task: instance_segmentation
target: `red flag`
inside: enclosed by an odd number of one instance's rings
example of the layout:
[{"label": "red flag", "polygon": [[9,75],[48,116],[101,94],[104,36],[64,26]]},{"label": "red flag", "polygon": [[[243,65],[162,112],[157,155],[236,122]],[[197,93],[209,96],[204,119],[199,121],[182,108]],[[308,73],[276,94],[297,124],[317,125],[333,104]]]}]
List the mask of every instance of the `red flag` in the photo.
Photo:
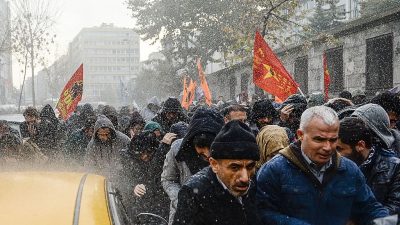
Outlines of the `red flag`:
[{"label": "red flag", "polygon": [[200,82],[200,84],[204,93],[205,98],[207,105],[211,106],[212,102],[211,92],[210,92],[208,84],[206,80],[204,72],[201,65],[200,58],[198,58],[197,61],[197,66],[199,74],[201,84]]},{"label": "red flag", "polygon": [[184,109],[188,110],[187,101],[188,103],[188,87],[186,79],[186,75],[183,80],[183,92],[182,97],[181,104]]},{"label": "red flag", "polygon": [[329,92],[330,78],[330,76],[327,63],[326,53],[324,51],[323,57],[323,61],[324,77],[324,86],[325,100],[326,102],[329,98],[328,96]]},{"label": "red flag", "polygon": [[189,107],[193,102],[195,98],[196,87],[196,85],[197,87],[196,82],[191,79],[188,87],[188,101],[189,99],[188,105],[188,109]]},{"label": "red flag", "polygon": [[255,37],[254,48],[253,75],[253,81],[256,85],[264,90],[269,93],[276,96],[283,101],[287,99],[291,95],[296,93],[299,86],[292,78],[288,72],[284,67],[280,61],[273,52],[257,30]]},{"label": "red flag", "polygon": [[70,115],[75,109],[82,97],[83,89],[83,64],[81,64],[77,71],[73,74],[71,78],[65,86],[61,94],[58,102],[56,107],[60,113],[61,117],[65,120],[69,118]]}]

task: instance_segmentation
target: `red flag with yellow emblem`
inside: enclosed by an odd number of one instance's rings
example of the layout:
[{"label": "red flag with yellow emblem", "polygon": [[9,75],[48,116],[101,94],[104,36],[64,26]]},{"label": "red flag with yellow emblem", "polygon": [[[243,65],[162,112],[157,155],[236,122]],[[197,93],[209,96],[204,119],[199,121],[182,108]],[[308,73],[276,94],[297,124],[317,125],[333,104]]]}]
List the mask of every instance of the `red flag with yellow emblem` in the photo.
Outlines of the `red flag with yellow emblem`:
[{"label": "red flag with yellow emblem", "polygon": [[258,87],[273,95],[278,97],[282,101],[286,100],[289,96],[296,93],[299,86],[292,78],[288,72],[284,67],[280,61],[273,52],[265,41],[261,35],[257,30],[254,44],[253,81]]},{"label": "red flag with yellow emblem", "polygon": [[75,109],[82,97],[83,91],[83,64],[81,64],[79,68],[77,70],[73,75],[65,86],[61,94],[58,102],[56,107],[58,110],[61,116],[64,120],[67,120],[71,114]]}]

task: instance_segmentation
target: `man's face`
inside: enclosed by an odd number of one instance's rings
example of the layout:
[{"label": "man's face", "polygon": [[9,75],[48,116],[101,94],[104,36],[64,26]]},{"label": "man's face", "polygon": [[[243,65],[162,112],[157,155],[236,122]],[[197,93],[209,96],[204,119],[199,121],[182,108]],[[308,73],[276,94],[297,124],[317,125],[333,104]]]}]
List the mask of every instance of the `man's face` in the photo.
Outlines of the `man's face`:
[{"label": "man's face", "polygon": [[309,158],[315,163],[320,166],[322,166],[329,162],[336,149],[337,142],[338,138],[339,125],[339,121],[336,121],[333,125],[329,125],[325,124],[322,118],[318,117],[313,117],[304,130],[299,129],[297,132],[298,137],[301,142],[301,148],[308,158]]},{"label": "man's face", "polygon": [[92,137],[92,136],[94,132],[94,128],[92,127],[88,128],[84,128],[86,129],[84,130],[87,137]]},{"label": "man's face", "polygon": [[166,115],[167,120],[171,121],[177,117],[177,112],[167,112]]},{"label": "man's face", "polygon": [[33,116],[28,115],[24,116],[25,120],[28,124],[31,124],[36,123],[37,118],[34,116]]},{"label": "man's face", "polygon": [[271,123],[272,121],[273,120],[267,117],[265,117],[257,119],[256,124],[259,129],[260,129],[265,126]]},{"label": "man's face", "polygon": [[106,141],[110,140],[111,136],[111,132],[110,128],[99,128],[96,135],[97,135],[98,138],[103,142],[108,142]]},{"label": "man's face", "polygon": [[140,159],[145,162],[146,162],[150,161],[153,155],[154,151],[148,150],[143,151],[140,155]]},{"label": "man's face", "polygon": [[136,126],[135,124],[133,128],[131,128],[131,129],[134,134],[139,134],[143,129],[143,125],[141,124],[136,124]]},{"label": "man's face", "polygon": [[227,123],[234,120],[238,120],[244,123],[246,123],[247,119],[247,113],[242,111],[233,111],[229,113],[224,119],[225,123]]},{"label": "man's face", "polygon": [[389,111],[388,114],[390,121],[390,128],[394,129],[396,128],[396,124],[398,120],[398,117],[397,113],[393,112],[394,111]]},{"label": "man's face", "polygon": [[204,160],[208,162],[210,157],[210,148],[208,147],[201,147],[195,146],[195,149],[198,155]]},{"label": "man's face", "polygon": [[337,151],[343,156],[351,160],[357,164],[357,165],[361,165],[364,161],[365,160],[362,154],[356,150],[356,146],[352,146],[344,143],[339,139],[337,143]]},{"label": "man's face", "polygon": [[210,164],[214,172],[230,191],[233,195],[237,197],[242,196],[248,191],[250,184],[251,177],[255,174],[255,168],[256,162],[253,160],[244,159],[240,160],[232,159],[221,159],[215,160],[217,159],[210,158]]}]

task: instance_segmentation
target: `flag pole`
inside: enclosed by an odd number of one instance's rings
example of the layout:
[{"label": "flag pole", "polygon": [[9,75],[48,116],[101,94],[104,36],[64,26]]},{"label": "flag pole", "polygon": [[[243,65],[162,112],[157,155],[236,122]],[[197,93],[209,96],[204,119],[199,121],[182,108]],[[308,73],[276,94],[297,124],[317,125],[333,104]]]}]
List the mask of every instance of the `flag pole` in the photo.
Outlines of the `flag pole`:
[{"label": "flag pole", "polygon": [[299,86],[298,89],[298,90],[303,97],[306,97],[300,88]]}]

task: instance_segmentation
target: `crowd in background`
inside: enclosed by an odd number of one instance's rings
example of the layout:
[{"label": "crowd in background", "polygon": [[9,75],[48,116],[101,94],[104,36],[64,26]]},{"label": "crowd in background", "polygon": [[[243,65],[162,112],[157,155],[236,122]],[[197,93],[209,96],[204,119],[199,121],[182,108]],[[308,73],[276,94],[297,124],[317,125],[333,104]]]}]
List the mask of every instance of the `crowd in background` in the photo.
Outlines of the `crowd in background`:
[{"label": "crowd in background", "polygon": [[[169,224],[208,224],[199,222],[188,222],[187,213],[182,212],[183,208],[194,210],[191,205],[196,203],[181,200],[184,192],[180,190],[198,174],[209,176],[203,169],[210,166],[211,158],[222,157],[222,159],[236,157],[255,160],[254,171],[258,176],[250,179],[257,182],[254,186],[254,203],[259,212],[249,211],[243,224],[341,224],[332,222],[320,223],[334,214],[340,222],[342,216],[350,224],[365,224],[375,218],[399,213],[400,209],[400,119],[400,99],[396,93],[384,92],[369,99],[363,94],[353,96],[347,91],[342,91],[338,97],[325,101],[323,94],[313,94],[307,97],[297,94],[291,96],[280,104],[263,96],[253,96],[252,101],[243,93],[236,100],[225,101],[222,96],[210,107],[202,100],[187,111],[182,108],[179,100],[171,96],[161,103],[155,96],[142,109],[122,107],[117,111],[113,106],[101,105],[95,109],[89,104],[79,105],[67,121],[59,120],[50,104],[39,110],[29,106],[23,113],[25,121],[20,124],[19,131],[10,127],[7,121],[0,121],[0,166],[5,169],[47,167],[62,165],[69,169],[92,172],[106,176],[121,192],[128,213],[131,218],[141,212],[150,212],[169,219]],[[329,142],[336,152],[329,155],[329,163],[314,167],[315,160],[303,149],[313,149],[312,145],[305,146],[309,140],[305,140],[311,132],[311,125],[318,129],[324,125],[307,124],[315,117],[322,117],[322,124],[329,124],[329,116],[340,119],[337,136],[327,140],[311,140],[315,142]],[[301,207],[308,208],[312,197],[318,196],[320,188],[332,181],[325,177],[336,176],[329,171],[336,166],[340,169],[335,160],[343,156],[355,163],[344,164],[352,170],[351,178],[338,179],[341,189],[329,190],[344,199],[360,197],[353,204],[358,207],[357,215],[351,205],[329,206],[331,199],[323,197],[317,201],[318,206],[313,205],[314,210],[303,212]],[[250,152],[245,155],[225,155],[224,145],[234,149],[257,149],[257,156]],[[243,196],[252,194],[250,182],[245,184],[250,188],[237,196],[244,212],[249,205]],[[346,183],[361,182],[353,185],[361,188],[364,181],[369,189],[352,190]],[[310,185],[295,176],[310,175],[314,183]],[[329,215],[321,215],[320,208],[332,209]],[[240,221],[240,215],[229,214],[233,221]],[[214,224],[230,224],[224,220],[219,222],[216,215]],[[302,216],[302,220],[289,217],[297,213]],[[296,199],[308,191],[308,198]],[[381,204],[377,207],[371,198],[376,199]],[[231,190],[228,184],[222,181],[226,190]],[[347,211],[356,218],[347,218]],[[228,210],[216,202],[217,207]],[[298,165],[302,172],[292,166]],[[280,184],[286,179],[289,184]],[[293,199],[289,203],[281,200]],[[239,143],[251,143],[243,146]],[[322,160],[323,156],[314,156]],[[294,160],[290,164],[286,159]],[[214,209],[208,209],[212,215]],[[217,148],[223,149],[218,153]]]}]

